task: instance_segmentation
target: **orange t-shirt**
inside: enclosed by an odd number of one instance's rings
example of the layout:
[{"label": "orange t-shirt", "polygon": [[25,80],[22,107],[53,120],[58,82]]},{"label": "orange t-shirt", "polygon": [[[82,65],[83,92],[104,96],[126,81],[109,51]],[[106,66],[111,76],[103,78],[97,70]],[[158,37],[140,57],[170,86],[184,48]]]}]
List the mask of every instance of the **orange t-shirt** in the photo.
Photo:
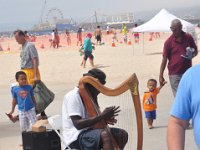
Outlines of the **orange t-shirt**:
[{"label": "orange t-shirt", "polygon": [[151,111],[156,110],[157,106],[157,95],[159,92],[159,88],[157,88],[152,92],[145,92],[143,98],[143,107],[144,111]]}]

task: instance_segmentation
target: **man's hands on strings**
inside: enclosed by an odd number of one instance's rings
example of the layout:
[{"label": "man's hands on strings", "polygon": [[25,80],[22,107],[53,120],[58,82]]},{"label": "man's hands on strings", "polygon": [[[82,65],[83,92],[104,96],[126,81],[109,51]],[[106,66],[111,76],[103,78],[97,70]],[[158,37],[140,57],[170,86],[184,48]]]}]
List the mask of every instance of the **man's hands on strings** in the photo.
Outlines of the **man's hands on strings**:
[{"label": "man's hands on strings", "polygon": [[117,121],[115,118],[117,115],[118,117],[118,115],[121,110],[119,108],[121,107],[117,106],[113,106],[105,108],[103,112],[101,113],[101,117],[104,119],[107,124],[113,125],[118,122]]},{"label": "man's hands on strings", "polygon": [[117,106],[113,106],[105,108],[103,112],[99,115],[88,118],[83,118],[77,115],[73,116],[70,116],[70,118],[71,118],[74,125],[78,130],[88,127],[90,127],[102,120],[104,120],[109,124],[113,125],[118,121],[115,118],[121,110],[120,111],[119,106],[115,107]]}]

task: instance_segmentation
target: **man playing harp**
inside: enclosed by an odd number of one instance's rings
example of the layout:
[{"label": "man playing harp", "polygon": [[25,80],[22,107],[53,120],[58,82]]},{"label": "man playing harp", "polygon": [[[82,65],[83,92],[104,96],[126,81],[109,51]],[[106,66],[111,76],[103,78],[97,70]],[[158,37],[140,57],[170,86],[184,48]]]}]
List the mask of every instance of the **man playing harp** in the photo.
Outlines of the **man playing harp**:
[{"label": "man playing harp", "polygon": [[[102,121],[106,122],[108,124],[114,125],[117,121],[115,118],[120,111],[119,106],[113,106],[105,108],[101,113],[96,116],[88,117],[88,111],[85,106],[83,99],[81,96],[79,87],[75,87],[74,89],[69,92],[65,95],[62,108],[63,126],[63,134],[65,142],[69,147],[73,149],[90,150],[101,150],[99,149],[108,150],[114,150],[113,138],[120,150],[124,148],[128,140],[128,134],[125,130],[117,128],[104,129],[102,128],[93,128],[94,125]],[[103,85],[107,82],[105,81],[106,77],[105,73],[98,69],[92,69],[82,76],[88,76],[96,78]],[[97,97],[100,92],[90,84],[86,83],[85,87],[90,94],[92,102],[99,108]]]}]

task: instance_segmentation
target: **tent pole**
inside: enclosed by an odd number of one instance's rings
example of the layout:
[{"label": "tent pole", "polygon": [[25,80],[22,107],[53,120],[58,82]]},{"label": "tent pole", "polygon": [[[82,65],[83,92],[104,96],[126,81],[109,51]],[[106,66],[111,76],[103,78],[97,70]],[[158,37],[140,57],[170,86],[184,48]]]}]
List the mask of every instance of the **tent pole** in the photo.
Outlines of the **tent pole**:
[{"label": "tent pole", "polygon": [[133,53],[133,57],[134,55],[134,40],[132,43]]},{"label": "tent pole", "polygon": [[144,53],[144,31],[143,33],[143,55]]}]

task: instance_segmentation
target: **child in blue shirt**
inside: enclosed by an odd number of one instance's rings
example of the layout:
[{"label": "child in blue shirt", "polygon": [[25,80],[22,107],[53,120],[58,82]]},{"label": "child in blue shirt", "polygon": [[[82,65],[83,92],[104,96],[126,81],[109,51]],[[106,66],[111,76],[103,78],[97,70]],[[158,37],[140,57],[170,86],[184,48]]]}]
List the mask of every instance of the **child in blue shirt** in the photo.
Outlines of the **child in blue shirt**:
[{"label": "child in blue shirt", "polygon": [[37,107],[35,99],[33,92],[33,89],[31,85],[27,85],[27,83],[26,74],[22,71],[20,71],[15,74],[16,81],[17,81],[19,85],[12,88],[12,98],[13,96],[12,107],[10,113],[7,114],[11,120],[13,119],[12,115],[15,109],[15,106],[18,105],[18,111],[20,126],[21,131],[26,131],[32,127],[32,126],[36,121],[36,115]]}]

